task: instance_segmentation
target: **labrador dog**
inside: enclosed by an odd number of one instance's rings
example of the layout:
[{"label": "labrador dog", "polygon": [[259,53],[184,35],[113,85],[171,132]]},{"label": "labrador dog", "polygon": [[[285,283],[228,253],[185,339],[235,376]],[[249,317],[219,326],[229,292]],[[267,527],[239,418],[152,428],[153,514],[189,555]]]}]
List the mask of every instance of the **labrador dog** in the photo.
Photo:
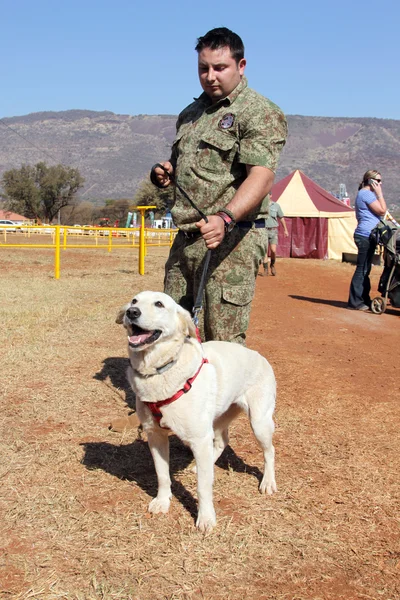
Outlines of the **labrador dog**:
[{"label": "labrador dog", "polygon": [[264,472],[259,488],[260,492],[271,494],[276,490],[272,438],[274,430],[273,414],[275,405],[276,383],[272,367],[260,354],[235,343],[212,341],[200,344],[190,314],[164,293],[145,291],[138,294],[120,310],[116,320],[127,329],[130,364],[128,378],[136,397],[137,414],[146,433],[158,480],[158,494],[149,504],[149,513],[168,513],[171,497],[168,432],[172,432],[191,448],[196,462],[198,502],[198,514],[196,525],[201,532],[208,532],[216,525],[216,516],[213,504],[213,487],[214,465],[228,443],[228,430],[230,422],[241,412],[245,412],[249,417],[253,431],[264,452]]}]

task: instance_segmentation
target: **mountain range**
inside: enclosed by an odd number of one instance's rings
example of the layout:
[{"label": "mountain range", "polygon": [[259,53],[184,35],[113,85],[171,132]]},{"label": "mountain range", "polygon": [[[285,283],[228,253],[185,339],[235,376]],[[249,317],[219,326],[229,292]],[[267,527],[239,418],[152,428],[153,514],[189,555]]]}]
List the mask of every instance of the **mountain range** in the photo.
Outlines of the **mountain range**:
[{"label": "mountain range", "polygon": [[[0,119],[0,178],[6,170],[43,161],[49,164],[60,163],[78,168],[85,179],[85,187],[79,192],[82,199],[100,202],[107,198],[132,198],[140,182],[147,177],[151,167],[155,162],[168,159],[171,144],[175,134],[176,115],[119,115],[108,111],[70,110],[61,112],[41,112],[16,117]],[[354,200],[363,173],[370,168],[379,170],[382,176],[385,199],[392,210],[400,207],[400,120],[365,118],[316,117],[296,115],[288,115],[289,134],[276,175],[276,182],[296,169],[300,169],[322,187],[333,193],[339,192],[339,184],[345,183],[349,197]]]}]

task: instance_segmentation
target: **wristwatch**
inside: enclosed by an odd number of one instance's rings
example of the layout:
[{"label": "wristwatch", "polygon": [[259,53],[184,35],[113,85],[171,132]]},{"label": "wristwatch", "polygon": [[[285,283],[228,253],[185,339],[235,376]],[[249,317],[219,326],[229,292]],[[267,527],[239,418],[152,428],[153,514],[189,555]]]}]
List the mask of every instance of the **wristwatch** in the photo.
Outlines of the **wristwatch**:
[{"label": "wristwatch", "polygon": [[234,216],[232,212],[224,209],[216,213],[224,221],[225,233],[230,233],[233,229],[235,227],[236,223]]}]

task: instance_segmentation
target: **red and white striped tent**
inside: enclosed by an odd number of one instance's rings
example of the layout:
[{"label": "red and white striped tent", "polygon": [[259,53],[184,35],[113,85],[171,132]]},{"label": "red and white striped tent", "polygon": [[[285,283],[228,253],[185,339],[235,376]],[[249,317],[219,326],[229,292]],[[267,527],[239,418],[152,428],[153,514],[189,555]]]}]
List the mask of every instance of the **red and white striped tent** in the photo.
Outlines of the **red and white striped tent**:
[{"label": "red and white striped tent", "polygon": [[271,197],[273,201],[279,202],[284,214],[289,234],[288,238],[284,237],[282,224],[279,229],[279,241],[277,249],[278,256],[285,257],[332,259],[342,260],[342,253],[358,253],[354,243],[353,236],[357,223],[355,216],[355,211],[342,202],[318,185],[298,169],[280,181],[273,185],[271,192]]}]

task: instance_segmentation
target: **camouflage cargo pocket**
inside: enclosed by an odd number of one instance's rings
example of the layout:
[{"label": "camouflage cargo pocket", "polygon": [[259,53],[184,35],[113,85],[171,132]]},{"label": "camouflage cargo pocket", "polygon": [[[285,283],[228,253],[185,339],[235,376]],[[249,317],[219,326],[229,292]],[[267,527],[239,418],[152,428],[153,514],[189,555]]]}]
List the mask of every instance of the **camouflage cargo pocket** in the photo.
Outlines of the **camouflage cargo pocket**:
[{"label": "camouflage cargo pocket", "polygon": [[213,172],[218,172],[221,168],[222,165],[230,166],[233,162],[237,151],[236,138],[220,131],[214,131],[207,135],[203,135],[197,150],[197,164],[203,169]]},{"label": "camouflage cargo pocket", "polygon": [[250,283],[246,285],[232,286],[227,286],[222,288],[222,297],[223,301],[236,306],[244,306],[248,304],[252,301],[254,294],[254,287],[255,287],[253,282],[248,282]]},{"label": "camouflage cargo pocket", "polygon": [[208,307],[207,315],[204,324],[206,340],[219,340],[245,344],[246,332],[248,328],[251,306],[251,302],[253,297],[254,285],[247,285],[229,286],[223,287],[220,291],[220,301]]}]

